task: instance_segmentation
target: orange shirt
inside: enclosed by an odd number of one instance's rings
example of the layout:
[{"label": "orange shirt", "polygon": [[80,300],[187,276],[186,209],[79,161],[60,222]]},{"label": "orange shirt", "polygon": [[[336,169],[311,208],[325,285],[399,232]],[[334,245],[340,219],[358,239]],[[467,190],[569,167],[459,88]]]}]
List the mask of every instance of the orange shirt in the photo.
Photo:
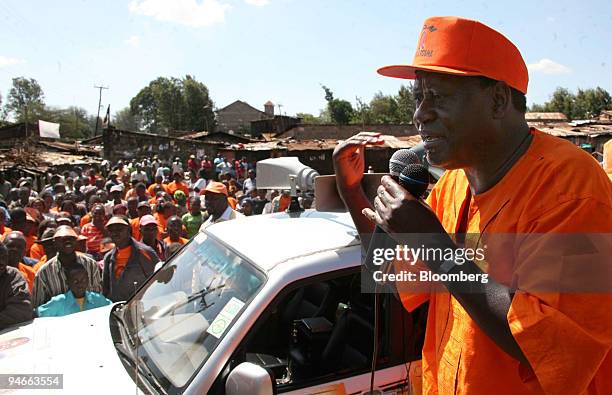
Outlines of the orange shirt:
[{"label": "orange shirt", "polygon": [[136,239],[136,240],[140,240],[141,239],[140,226],[140,218],[138,217],[136,218],[130,219],[130,224],[132,231],[132,237]]},{"label": "orange shirt", "polygon": [[234,198],[230,196],[228,198],[227,196],[228,205],[234,210],[236,209],[237,205],[237,200]]},{"label": "orange shirt", "polygon": [[39,270],[48,260],[47,255],[43,255],[40,259],[32,268],[36,274]]},{"label": "orange shirt", "polygon": [[31,248],[30,251],[30,257],[35,259],[40,260],[41,257],[45,255],[44,247],[39,243],[34,243]]},{"label": "orange shirt", "polygon": [[165,233],[165,232],[167,221],[166,217],[158,212],[157,211],[154,215],[154,216],[158,223],[158,233],[159,231],[158,237],[162,237],[160,236]]},{"label": "orange shirt", "polygon": [[35,276],[36,272],[35,271],[32,267],[26,265],[20,262],[18,266],[18,270],[20,271],[27,283],[30,293],[32,293]]},{"label": "orange shirt", "polygon": [[[541,262],[534,252],[533,245],[518,244],[519,248],[513,250],[512,244],[503,258],[508,262],[485,262],[488,273],[504,270],[506,263],[512,268],[510,274],[518,289],[514,296],[507,316],[511,332],[533,369],[529,370],[503,351],[479,328],[454,297],[447,292],[420,294],[401,293],[402,303],[410,311],[429,299],[428,321],[422,355],[423,393],[432,394],[603,394],[612,389],[612,315],[609,310],[612,303],[612,294],[592,293],[531,292],[524,289],[539,276],[532,274]],[[612,233],[612,186],[602,170],[589,155],[567,141],[532,130],[534,137],[528,150],[505,176],[491,189],[473,196],[467,210],[467,232],[491,240],[491,234],[523,234]],[[427,200],[448,233],[457,232],[462,205],[467,204],[468,181],[463,170],[449,171],[440,179]]]},{"label": "orange shirt", "polygon": [[174,193],[178,190],[180,190],[184,192],[186,196],[189,196],[189,189],[187,185],[181,182],[172,181],[172,182],[167,185],[167,191],[174,199]]},{"label": "orange shirt", "polygon": [[612,139],[610,139],[604,144],[603,149],[603,167],[611,181],[612,181]]},{"label": "orange shirt", "polygon": [[132,247],[131,245],[122,249],[118,249],[116,254],[115,271],[115,277],[118,279],[121,275],[127,263],[132,252]]},{"label": "orange shirt", "polygon": [[31,249],[34,244],[35,241],[38,240],[37,236],[33,235],[28,235],[30,236],[26,236],[26,256],[31,257]]},{"label": "orange shirt", "polygon": [[92,217],[90,213],[86,213],[81,219],[80,222],[80,226],[81,228],[88,223],[89,223],[92,221]]},{"label": "orange shirt", "polygon": [[159,186],[157,185],[161,186],[161,187],[164,192],[168,192],[167,185],[162,183],[163,184],[152,183],[147,189],[148,194],[153,197],[155,197],[155,189]]},{"label": "orange shirt", "polygon": [[12,232],[12,229],[6,226],[2,225],[0,225],[0,241],[2,241],[5,235],[6,235],[11,232]]},{"label": "orange shirt", "polygon": [[173,243],[178,243],[182,245],[186,244],[189,240],[189,239],[181,237],[180,236],[178,241],[172,241],[169,236],[163,240],[168,246]]}]

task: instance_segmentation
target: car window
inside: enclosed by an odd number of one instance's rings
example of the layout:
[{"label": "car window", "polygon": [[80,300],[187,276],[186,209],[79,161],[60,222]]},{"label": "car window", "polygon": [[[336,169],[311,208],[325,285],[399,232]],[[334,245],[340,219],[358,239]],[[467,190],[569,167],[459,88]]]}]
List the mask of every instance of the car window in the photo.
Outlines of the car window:
[{"label": "car window", "polygon": [[153,277],[126,306],[126,320],[129,331],[137,336],[142,360],[164,386],[175,390],[184,387],[197,372],[247,305],[264,284],[266,278],[253,265],[214,239],[203,234],[199,234],[159,271]]}]

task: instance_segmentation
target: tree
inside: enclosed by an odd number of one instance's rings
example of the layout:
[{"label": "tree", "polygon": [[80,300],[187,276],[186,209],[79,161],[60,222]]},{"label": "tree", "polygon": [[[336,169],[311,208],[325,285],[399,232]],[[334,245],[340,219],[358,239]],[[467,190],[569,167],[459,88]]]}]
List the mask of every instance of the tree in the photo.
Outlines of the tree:
[{"label": "tree", "polygon": [[144,88],[130,101],[130,107],[131,115],[141,118],[141,128],[148,132],[155,133],[171,130],[200,130],[207,129],[214,130],[214,122],[213,103],[210,98],[208,88],[203,84],[197,81],[192,76],[188,75],[183,79],[159,77]]},{"label": "tree", "polygon": [[413,118],[416,107],[414,99],[414,85],[410,83],[406,86],[402,85],[399,90],[396,99],[398,106],[398,112],[397,117],[398,123],[403,124],[408,124],[412,123]]},{"label": "tree", "polygon": [[58,123],[60,124],[60,129],[61,137],[67,139],[76,140],[86,138],[93,135],[94,128],[91,127],[87,111],[81,107],[71,106],[67,108],[47,107],[41,112],[41,118],[46,121]]},{"label": "tree", "polygon": [[596,117],[604,110],[612,108],[612,99],[609,93],[602,88],[598,87],[594,89],[587,89],[585,90],[579,89],[575,97],[575,103],[572,116],[575,119],[591,119]]},{"label": "tree", "polygon": [[121,110],[115,113],[114,119],[112,125],[118,129],[132,131],[137,131],[141,129],[141,125],[142,121],[139,116],[133,115],[129,107],[126,107]]},{"label": "tree", "polygon": [[326,86],[322,86],[325,92],[325,98],[328,103],[328,109],[332,122],[341,125],[345,125],[350,123],[354,111],[352,107],[349,101],[338,99],[334,99],[332,91]]},{"label": "tree", "polygon": [[399,123],[398,114],[399,107],[395,97],[382,94],[382,92],[377,92],[370,102],[369,106],[372,120],[376,124],[392,124]]},{"label": "tree", "polygon": [[12,87],[9,92],[6,107],[7,112],[12,113],[16,122],[33,122],[37,120],[43,112],[44,108],[44,94],[41,87],[35,79],[27,79],[23,77],[12,78]]},{"label": "tree", "polygon": [[302,123],[309,124],[320,124],[324,123],[323,119],[312,114],[308,113],[297,113],[296,116],[297,118],[301,118],[302,122]]},{"label": "tree", "polygon": [[559,87],[553,93],[550,100],[542,105],[538,104],[533,104],[529,110],[535,112],[560,112],[566,115],[567,119],[586,119],[593,118],[599,115],[602,110],[612,108],[612,98],[607,91],[599,87],[592,89],[578,89],[576,96],[567,89]]}]

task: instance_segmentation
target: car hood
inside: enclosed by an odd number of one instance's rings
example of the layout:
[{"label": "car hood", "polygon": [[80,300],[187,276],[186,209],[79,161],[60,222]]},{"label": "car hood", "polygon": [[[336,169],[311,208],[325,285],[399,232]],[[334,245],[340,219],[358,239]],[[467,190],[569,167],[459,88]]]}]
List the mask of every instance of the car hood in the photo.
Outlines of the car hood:
[{"label": "car hood", "polygon": [[[4,374],[63,374],[63,390],[58,390],[57,393],[113,393],[122,394],[135,391],[135,384],[126,371],[115,349],[109,327],[109,317],[112,305],[62,317],[38,318],[28,323],[0,332],[0,371]],[[0,390],[0,394],[6,393]]]}]

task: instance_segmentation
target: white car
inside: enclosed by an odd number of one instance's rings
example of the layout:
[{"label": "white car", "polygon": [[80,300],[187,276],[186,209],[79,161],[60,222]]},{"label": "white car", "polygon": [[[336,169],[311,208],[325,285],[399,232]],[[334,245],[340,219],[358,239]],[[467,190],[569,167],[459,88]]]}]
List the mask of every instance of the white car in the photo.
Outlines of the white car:
[{"label": "white car", "polygon": [[[264,215],[216,224],[199,234],[163,266],[128,302],[58,318],[42,318],[0,334],[0,371],[4,374],[63,374],[62,390],[35,393],[100,393],[121,395],[135,392],[159,394],[216,394],[317,393],[332,388],[341,393],[358,393],[369,390],[374,331],[374,294],[361,293],[361,246],[349,214],[309,211],[303,213]],[[423,307],[410,315],[392,295],[381,296],[380,337],[375,386],[389,393],[409,392],[409,362],[419,359],[424,333],[416,323],[426,319]]]}]

